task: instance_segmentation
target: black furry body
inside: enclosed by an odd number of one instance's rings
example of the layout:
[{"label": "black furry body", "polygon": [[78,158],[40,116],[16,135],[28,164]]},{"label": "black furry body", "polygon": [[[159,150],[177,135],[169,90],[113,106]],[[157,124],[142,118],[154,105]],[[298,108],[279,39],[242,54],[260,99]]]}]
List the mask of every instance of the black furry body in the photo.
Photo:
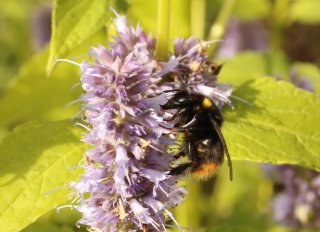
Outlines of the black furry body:
[{"label": "black furry body", "polygon": [[208,97],[200,94],[189,93],[183,90],[173,90],[165,92],[168,96],[168,102],[160,107],[164,110],[176,109],[177,111],[169,120],[174,120],[177,122],[172,130],[184,132],[184,143],[181,152],[175,156],[176,158],[187,155],[190,161],[190,162],[181,164],[171,170],[171,175],[178,175],[184,173],[187,169],[194,173],[198,172],[207,177],[213,174],[202,172],[210,172],[222,164],[224,160],[224,154],[228,155],[227,156],[230,169],[230,179],[232,179],[232,165],[226,144],[220,128],[222,126],[223,120],[220,110]]}]

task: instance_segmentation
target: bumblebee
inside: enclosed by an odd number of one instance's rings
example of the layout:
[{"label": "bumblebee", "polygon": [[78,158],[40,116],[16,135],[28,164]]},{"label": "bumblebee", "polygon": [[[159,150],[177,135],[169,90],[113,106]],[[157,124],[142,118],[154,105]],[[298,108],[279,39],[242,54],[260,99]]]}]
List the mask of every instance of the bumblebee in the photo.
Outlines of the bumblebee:
[{"label": "bumblebee", "polygon": [[223,119],[220,110],[211,99],[203,95],[195,93],[190,93],[185,90],[170,90],[164,92],[167,96],[168,100],[165,104],[160,106],[164,110],[177,110],[171,117],[166,119],[175,123],[173,130],[179,132],[183,132],[184,136],[184,140],[181,151],[175,155],[176,159],[183,156],[187,156],[190,162],[180,164],[170,170],[170,175],[178,175],[189,171],[199,179],[206,179],[213,175],[218,167],[224,162],[224,154],[226,154],[228,160],[230,179],[231,181],[233,178],[232,163],[225,140],[220,128],[222,127]]}]

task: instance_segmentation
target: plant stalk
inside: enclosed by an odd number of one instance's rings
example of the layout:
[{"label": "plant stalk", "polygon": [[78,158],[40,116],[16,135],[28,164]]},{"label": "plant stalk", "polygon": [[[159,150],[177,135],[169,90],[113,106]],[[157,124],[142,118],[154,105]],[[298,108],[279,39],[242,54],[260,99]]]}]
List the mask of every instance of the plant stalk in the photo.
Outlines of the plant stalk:
[{"label": "plant stalk", "polygon": [[289,0],[278,0],[273,3],[273,5],[270,17],[271,19],[271,25],[270,42],[271,48],[273,51],[278,50],[280,50],[282,46],[283,34],[283,29],[286,23]]},{"label": "plant stalk", "polygon": [[[210,29],[208,40],[220,40],[222,39],[224,35],[232,12],[235,4],[237,0],[225,0],[221,10],[219,13],[215,22]],[[208,50],[209,57],[213,57],[215,54],[218,47],[218,43],[212,43]]]},{"label": "plant stalk", "polygon": [[205,13],[206,1],[204,0],[191,0],[190,10],[191,22],[191,33],[192,35],[201,39],[204,39],[205,29]]},{"label": "plant stalk", "polygon": [[171,1],[169,0],[158,0],[158,6],[157,37],[156,52],[156,56],[164,60],[168,58],[169,38],[169,33],[170,13],[170,5]]}]

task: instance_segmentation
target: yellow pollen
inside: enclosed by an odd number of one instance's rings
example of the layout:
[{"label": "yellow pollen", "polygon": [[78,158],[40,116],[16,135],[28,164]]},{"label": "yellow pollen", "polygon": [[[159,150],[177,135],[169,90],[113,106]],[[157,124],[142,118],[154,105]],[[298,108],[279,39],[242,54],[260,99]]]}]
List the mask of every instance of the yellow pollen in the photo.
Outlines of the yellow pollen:
[{"label": "yellow pollen", "polygon": [[149,146],[151,142],[143,139],[141,137],[139,140],[140,143],[139,143],[143,149],[144,148],[145,148]]},{"label": "yellow pollen", "polygon": [[197,62],[193,62],[189,64],[190,69],[195,72],[196,71],[198,71],[200,67],[200,63]]},{"label": "yellow pollen", "polygon": [[211,100],[209,98],[205,97],[202,102],[202,107],[206,109],[212,107],[212,103],[213,104]]}]

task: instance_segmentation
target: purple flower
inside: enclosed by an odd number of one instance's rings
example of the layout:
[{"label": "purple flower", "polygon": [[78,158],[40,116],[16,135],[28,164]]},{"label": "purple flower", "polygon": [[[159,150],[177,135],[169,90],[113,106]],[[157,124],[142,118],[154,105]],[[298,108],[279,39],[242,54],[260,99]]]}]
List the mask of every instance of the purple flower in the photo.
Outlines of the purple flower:
[{"label": "purple flower", "polygon": [[318,172],[291,165],[280,165],[275,167],[275,196],[273,201],[274,217],[277,222],[292,227],[298,228],[303,227],[320,227],[320,204],[319,200],[320,194],[320,176]]},{"label": "purple flower", "polygon": [[185,89],[192,93],[200,93],[209,97],[220,107],[225,103],[232,105],[229,99],[231,95],[231,85],[219,83],[216,80],[222,65],[218,65],[208,60],[208,55],[206,49],[210,44],[210,42],[205,42],[195,38],[191,37],[187,39],[183,38],[176,39],[174,43],[174,51],[167,62],[160,62],[161,69],[158,75],[161,76],[168,75],[171,79],[167,82],[161,83],[160,89],[158,86],[160,84],[155,80],[153,81],[157,84],[153,91],[159,93],[164,90],[173,89]]},{"label": "purple flower", "polygon": [[[85,92],[81,99],[84,103],[84,126],[90,131],[83,137],[83,141],[92,145],[85,155],[84,173],[77,182],[73,182],[71,186],[75,189],[76,200],[75,207],[84,215],[79,222],[99,231],[165,231],[166,220],[171,218],[180,229],[181,228],[168,210],[181,202],[186,192],[185,188],[176,185],[178,176],[169,175],[175,156],[169,151],[174,149],[171,145],[176,145],[176,135],[170,130],[175,122],[167,121],[169,112],[165,112],[159,107],[167,102],[167,95],[161,92],[166,89],[182,88],[192,92],[198,92],[212,98],[220,106],[225,103],[230,103],[228,96],[232,93],[229,86],[223,87],[215,81],[220,67],[209,61],[206,51],[207,43],[194,38],[186,39],[181,38],[176,40],[174,52],[166,62],[154,57],[155,40],[138,26],[135,28],[127,26],[125,16],[115,18],[118,35],[108,47],[100,46],[91,50],[92,62],[84,61],[81,65],[82,74],[81,78],[82,86]],[[169,76],[169,81],[163,83],[164,76]]]},{"label": "purple flower", "polygon": [[161,95],[155,98],[148,99],[146,93],[150,85],[149,78],[156,75],[158,66],[153,56],[154,40],[143,32],[139,26],[135,29],[127,26],[124,17],[119,17],[115,19],[118,35],[108,49],[102,46],[92,49],[91,55],[94,59],[93,63],[83,62],[81,66],[82,75],[81,80],[85,93],[82,97],[84,103],[85,116],[84,120],[90,130],[82,139],[93,146],[85,155],[84,173],[78,182],[71,183],[78,198],[76,207],[83,215],[80,223],[102,231],[137,231],[147,227],[149,231],[165,231],[166,215],[172,216],[168,209],[180,203],[186,192],[184,188],[176,185],[176,177],[168,175],[170,164],[173,158],[172,154],[167,153],[168,147],[174,143],[173,139],[168,136],[170,125],[162,120],[159,104],[166,99]]}]

